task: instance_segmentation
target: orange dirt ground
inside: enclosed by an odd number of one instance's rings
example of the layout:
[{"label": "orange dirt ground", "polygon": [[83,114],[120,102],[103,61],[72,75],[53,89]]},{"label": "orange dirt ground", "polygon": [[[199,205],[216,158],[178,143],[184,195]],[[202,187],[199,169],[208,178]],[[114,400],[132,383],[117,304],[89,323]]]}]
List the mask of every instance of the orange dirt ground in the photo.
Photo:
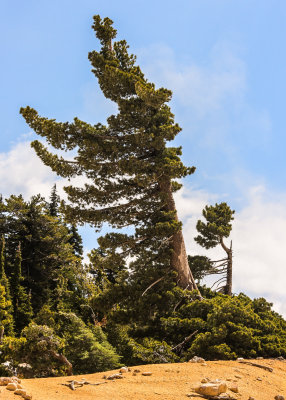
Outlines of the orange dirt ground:
[{"label": "orange dirt ground", "polygon": [[[253,360],[253,362],[273,368],[273,373],[257,367],[242,364],[236,361],[209,361],[206,366],[195,363],[145,365],[131,368],[133,372],[123,373],[124,378],[112,381],[104,380],[102,376],[111,374],[119,371],[113,371],[70,377],[30,379],[22,380],[23,387],[33,395],[33,400],[92,400],[96,399],[105,400],[155,400],[202,399],[198,394],[192,397],[193,389],[204,378],[228,380],[236,381],[239,391],[238,395],[229,391],[236,399],[248,400],[251,395],[255,400],[274,400],[275,395],[282,395],[286,398],[286,361],[272,360]],[[86,385],[73,391],[69,388],[61,385],[71,379],[80,380],[84,378],[91,383],[104,382],[108,383],[97,386]],[[5,387],[0,387],[0,400],[19,400],[22,398],[8,391]],[[152,376],[142,376],[142,372],[152,372]],[[139,369],[140,373],[133,375],[134,369]]]}]

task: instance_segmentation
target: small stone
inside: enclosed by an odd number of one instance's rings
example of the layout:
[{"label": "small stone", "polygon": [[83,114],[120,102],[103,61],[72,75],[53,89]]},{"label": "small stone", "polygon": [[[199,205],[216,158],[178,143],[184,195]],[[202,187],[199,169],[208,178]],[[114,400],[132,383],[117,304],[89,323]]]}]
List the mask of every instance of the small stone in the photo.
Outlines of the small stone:
[{"label": "small stone", "polygon": [[240,379],[241,379],[243,378],[239,375],[235,375],[235,378]]},{"label": "small stone", "polygon": [[226,378],[226,381],[232,381],[232,378]]},{"label": "small stone", "polygon": [[17,385],[17,389],[23,389],[23,386],[22,385],[18,383]]},{"label": "small stone", "polygon": [[194,363],[205,363],[205,359],[202,358],[197,356],[194,356],[193,358],[189,360],[189,362]]},{"label": "small stone", "polygon": [[7,386],[8,383],[12,383],[12,379],[7,377],[1,377],[0,380],[0,386]]},{"label": "small stone", "polygon": [[25,400],[32,400],[32,395],[31,394],[27,394],[23,396]]},{"label": "small stone", "polygon": [[255,398],[250,396],[248,400],[255,400]]},{"label": "small stone", "polygon": [[142,372],[142,375],[145,376],[151,376],[152,374],[152,372]]},{"label": "small stone", "polygon": [[262,378],[258,377],[257,378],[258,381],[262,381]]},{"label": "small stone", "polygon": [[285,400],[284,396],[280,395],[276,395],[274,399],[277,400]]},{"label": "small stone", "polygon": [[238,393],[239,392],[238,387],[236,384],[233,384],[229,386],[229,390],[233,391],[231,392]]},{"label": "small stone", "polygon": [[132,374],[133,376],[137,376],[137,373],[133,372]]},{"label": "small stone", "polygon": [[279,356],[278,358],[277,356],[277,360],[282,361],[284,361],[285,360],[283,356]]},{"label": "small stone", "polygon": [[122,373],[127,373],[128,372],[128,368],[127,367],[124,367],[120,368],[119,372]]},{"label": "small stone", "polygon": [[238,357],[236,361],[239,361],[237,362],[244,360],[244,358],[243,357],[239,357],[239,359]]},{"label": "small stone", "polygon": [[15,395],[19,395],[24,397],[26,395],[26,391],[23,389],[16,389],[14,392]]},{"label": "small stone", "polygon": [[207,396],[217,396],[221,394],[222,393],[226,392],[227,388],[227,386],[226,384],[221,382],[219,383],[213,383],[209,382],[201,385],[195,389],[195,392],[202,395]]},{"label": "small stone", "polygon": [[17,389],[17,384],[15,383],[8,383],[8,385],[6,387],[7,390],[14,391]]},{"label": "small stone", "polygon": [[207,378],[203,378],[201,381],[201,383],[205,383],[209,382],[209,379]]},{"label": "small stone", "polygon": [[108,380],[121,379],[124,377],[120,374],[113,374],[111,375],[106,378]]},{"label": "small stone", "polygon": [[257,360],[263,360],[263,357],[256,357]]},{"label": "small stone", "polygon": [[135,369],[134,371],[135,373],[139,373],[142,372],[138,369]]}]

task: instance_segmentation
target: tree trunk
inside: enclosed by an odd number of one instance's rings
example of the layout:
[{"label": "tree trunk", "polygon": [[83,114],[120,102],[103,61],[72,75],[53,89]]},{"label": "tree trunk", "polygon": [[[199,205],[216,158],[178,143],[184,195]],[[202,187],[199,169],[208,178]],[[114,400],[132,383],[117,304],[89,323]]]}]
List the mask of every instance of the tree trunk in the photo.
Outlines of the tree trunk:
[{"label": "tree trunk", "polygon": [[[172,248],[171,263],[171,267],[177,272],[178,276],[178,285],[183,289],[198,290],[200,299],[202,298],[197,286],[195,282],[191,271],[189,265],[182,230],[180,230],[173,235],[171,243]],[[178,220],[177,213],[172,191],[171,182],[160,183],[160,188],[166,196],[166,202],[168,211],[175,211],[175,218],[177,222]]]},{"label": "tree trunk", "polygon": [[72,368],[72,364],[69,361],[63,354],[57,353],[55,351],[51,351],[51,352],[54,357],[65,365],[66,365],[67,369],[67,375],[69,375],[69,376],[73,374]]},{"label": "tree trunk", "polygon": [[230,296],[232,295],[232,240],[231,243],[230,248],[229,248],[226,246],[225,245],[222,238],[221,238],[220,242],[222,247],[225,251],[227,254],[227,270],[225,292],[224,290],[225,294],[226,294]]}]

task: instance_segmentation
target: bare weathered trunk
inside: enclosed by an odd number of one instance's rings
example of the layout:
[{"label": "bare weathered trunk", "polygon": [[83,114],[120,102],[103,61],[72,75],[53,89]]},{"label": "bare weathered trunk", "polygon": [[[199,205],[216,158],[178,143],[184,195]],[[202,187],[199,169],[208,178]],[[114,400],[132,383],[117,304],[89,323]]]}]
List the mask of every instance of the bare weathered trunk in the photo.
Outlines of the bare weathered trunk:
[{"label": "bare weathered trunk", "polygon": [[[171,241],[172,250],[171,261],[171,265],[178,275],[178,284],[181,288],[185,289],[194,290],[199,290],[195,282],[191,271],[189,265],[182,230],[180,230],[174,234]],[[171,182],[160,183],[160,187],[166,196],[166,202],[168,211],[174,211],[176,221],[178,221],[178,218],[174,200],[171,186]],[[200,292],[199,295],[201,297]]]},{"label": "bare weathered trunk", "polygon": [[220,242],[222,247],[225,251],[227,254],[227,261],[226,280],[226,284],[224,293],[230,296],[232,295],[232,241],[229,249],[224,243],[222,237]]},{"label": "bare weathered trunk", "polygon": [[55,351],[51,351],[51,352],[54,357],[55,358],[61,362],[65,365],[66,365],[67,369],[67,375],[72,375],[73,373],[72,369],[72,365],[69,361],[63,354],[57,353]]}]

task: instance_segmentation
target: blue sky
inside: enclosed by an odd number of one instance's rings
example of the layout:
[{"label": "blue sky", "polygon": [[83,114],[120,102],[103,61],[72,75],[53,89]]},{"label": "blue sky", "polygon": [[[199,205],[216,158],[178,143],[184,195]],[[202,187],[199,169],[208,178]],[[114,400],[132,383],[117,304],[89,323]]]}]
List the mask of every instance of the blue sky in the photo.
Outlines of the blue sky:
[{"label": "blue sky", "polygon": [[[93,14],[110,17],[118,30],[118,38],[126,39],[148,79],[173,91],[172,109],[183,130],[176,139],[176,144],[183,146],[183,158],[186,164],[197,166],[196,173],[184,181],[184,190],[177,195],[178,212],[184,223],[184,233],[189,253],[205,253],[192,241],[195,234],[195,224],[205,204],[226,200],[237,213],[232,235],[235,259],[234,285],[236,292],[243,290],[252,296],[262,295],[274,301],[276,309],[286,315],[286,297],[284,293],[285,271],[284,249],[286,241],[286,202],[285,129],[286,57],[285,52],[286,26],[286,1],[246,0],[191,0],[165,1],[136,0],[82,1],[64,0],[9,2],[0,0],[0,31],[1,39],[0,88],[1,113],[0,124],[0,191],[5,195],[23,193],[26,197],[39,192],[47,196],[56,178],[36,159],[29,147],[33,135],[19,114],[19,107],[27,105],[36,108],[41,115],[64,121],[76,116],[89,122],[104,122],[106,116],[115,111],[114,106],[102,97],[87,58],[88,52],[99,47],[91,27]],[[84,230],[85,248],[90,249],[96,245],[94,235]],[[65,183],[58,181],[59,191]]]}]

